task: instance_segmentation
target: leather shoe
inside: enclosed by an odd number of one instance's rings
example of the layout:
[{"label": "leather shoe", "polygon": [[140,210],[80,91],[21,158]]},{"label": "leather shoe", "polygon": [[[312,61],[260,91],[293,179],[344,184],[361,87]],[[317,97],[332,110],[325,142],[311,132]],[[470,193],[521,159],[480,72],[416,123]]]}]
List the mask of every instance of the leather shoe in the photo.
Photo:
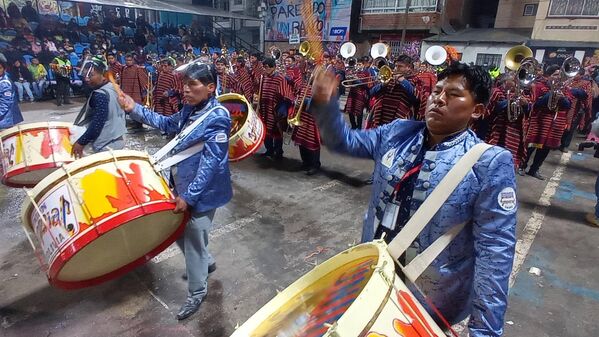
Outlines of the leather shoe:
[{"label": "leather shoe", "polygon": [[527,175],[531,176],[540,180],[545,180],[545,177],[541,175],[538,171],[536,172],[530,172],[530,171],[526,173]]},{"label": "leather shoe", "polygon": [[202,299],[187,298],[186,302],[182,306],[177,314],[177,319],[179,320],[183,320],[189,317],[199,310],[202,300]]},{"label": "leather shoe", "polygon": [[[216,263],[215,263],[208,265],[208,272],[209,274],[213,273],[216,269]],[[187,280],[188,278],[186,273],[185,272],[182,276],[182,278],[183,280]]]}]

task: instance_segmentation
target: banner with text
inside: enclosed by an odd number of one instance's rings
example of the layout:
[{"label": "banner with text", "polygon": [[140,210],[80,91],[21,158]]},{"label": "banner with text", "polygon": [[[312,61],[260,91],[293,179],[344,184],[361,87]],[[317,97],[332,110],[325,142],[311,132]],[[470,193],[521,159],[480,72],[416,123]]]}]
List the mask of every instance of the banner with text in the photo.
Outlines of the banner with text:
[{"label": "banner with text", "polygon": [[[301,14],[303,1],[297,0],[268,0],[268,12],[266,18],[266,41],[288,41],[290,34],[299,34],[302,39],[306,36],[305,27]],[[322,36],[322,41],[347,41],[349,37],[349,31],[351,8],[351,0],[312,0],[312,11],[317,17],[317,27]]]}]

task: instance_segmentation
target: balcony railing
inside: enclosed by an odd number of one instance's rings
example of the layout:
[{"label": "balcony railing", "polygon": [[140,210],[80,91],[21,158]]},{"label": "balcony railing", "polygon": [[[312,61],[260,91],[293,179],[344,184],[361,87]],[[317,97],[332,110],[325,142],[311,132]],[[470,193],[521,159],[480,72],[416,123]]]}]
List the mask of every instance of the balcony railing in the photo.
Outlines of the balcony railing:
[{"label": "balcony railing", "polygon": [[[406,11],[407,0],[364,0],[362,7],[362,14],[370,14],[393,13],[402,13]],[[409,13],[430,12],[436,12],[438,9],[438,0],[412,0],[409,7]]]}]

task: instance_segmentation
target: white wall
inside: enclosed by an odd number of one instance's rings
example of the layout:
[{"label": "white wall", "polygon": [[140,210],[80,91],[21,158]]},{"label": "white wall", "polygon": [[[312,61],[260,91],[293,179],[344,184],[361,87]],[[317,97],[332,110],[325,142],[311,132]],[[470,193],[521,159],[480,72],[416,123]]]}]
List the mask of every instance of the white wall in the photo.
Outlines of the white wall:
[{"label": "white wall", "polygon": [[500,67],[501,71],[504,72],[505,60],[505,55],[509,49],[516,44],[503,44],[491,43],[487,44],[479,43],[472,44],[458,43],[435,43],[428,41],[423,41],[421,52],[421,60],[424,60],[425,51],[432,45],[443,45],[441,46],[449,45],[453,46],[458,52],[463,53],[461,62],[468,63],[472,62],[476,65],[477,54],[481,53],[484,54],[498,54],[502,55],[502,59]]}]

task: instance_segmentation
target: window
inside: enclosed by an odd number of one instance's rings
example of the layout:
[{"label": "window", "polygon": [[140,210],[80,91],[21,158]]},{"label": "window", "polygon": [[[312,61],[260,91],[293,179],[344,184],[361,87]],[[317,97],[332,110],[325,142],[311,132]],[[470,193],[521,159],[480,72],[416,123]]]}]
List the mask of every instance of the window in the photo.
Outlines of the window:
[{"label": "window", "polygon": [[[366,14],[379,13],[398,13],[405,12],[407,0],[364,0],[362,3],[362,13]],[[437,12],[438,0],[412,0],[408,11],[412,13],[427,12]]]},{"label": "window", "polygon": [[243,5],[243,0],[234,0],[233,3],[234,6],[238,6]]},{"label": "window", "polygon": [[524,11],[523,16],[536,16],[538,7],[538,4],[525,4],[524,7]]},{"label": "window", "polygon": [[549,15],[547,16],[589,17],[599,17],[599,1],[595,0],[552,0],[550,4]]},{"label": "window", "polygon": [[476,65],[485,66],[495,66],[499,67],[502,59],[502,55],[500,54],[479,54],[481,53],[477,54]]}]

